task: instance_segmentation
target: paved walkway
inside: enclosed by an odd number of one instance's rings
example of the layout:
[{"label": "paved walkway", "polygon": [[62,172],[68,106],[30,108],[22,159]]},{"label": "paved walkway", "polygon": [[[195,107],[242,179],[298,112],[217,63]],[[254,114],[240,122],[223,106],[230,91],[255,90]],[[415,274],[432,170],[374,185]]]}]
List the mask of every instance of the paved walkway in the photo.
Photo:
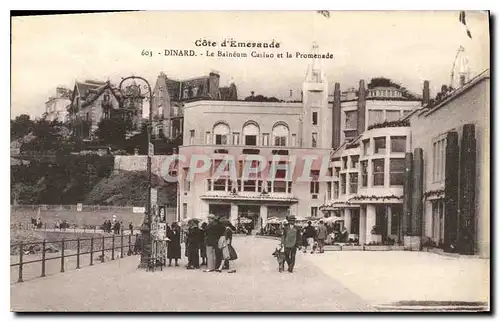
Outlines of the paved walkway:
[{"label": "paved walkway", "polygon": [[181,267],[167,267],[163,271],[147,272],[137,269],[139,257],[130,257],[48,277],[19,284],[11,285],[11,310],[16,311],[256,311],[366,311],[373,310],[367,302],[349,290],[339,282],[305,259],[304,255],[298,254],[296,270],[293,274],[277,272],[277,262],[271,255],[277,243],[276,241],[251,237],[234,237],[234,244],[240,258],[233,264],[237,270],[236,274],[220,273],[205,273],[199,270],[187,270],[183,267],[184,259]]},{"label": "paved walkway", "polygon": [[367,301],[374,304],[382,304],[403,301],[444,301],[489,302],[490,278],[489,267],[490,263],[488,259],[468,258],[461,257],[456,258],[425,252],[393,251],[333,251],[322,254],[308,254],[304,257],[334,279],[338,280],[346,287],[360,296]]}]

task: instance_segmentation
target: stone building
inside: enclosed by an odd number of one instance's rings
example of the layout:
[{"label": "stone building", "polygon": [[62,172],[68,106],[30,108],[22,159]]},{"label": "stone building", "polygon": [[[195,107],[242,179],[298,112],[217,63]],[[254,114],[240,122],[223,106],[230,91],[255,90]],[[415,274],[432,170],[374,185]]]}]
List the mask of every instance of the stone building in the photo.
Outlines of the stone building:
[{"label": "stone building", "polygon": [[220,75],[216,72],[211,72],[208,76],[204,76],[183,80],[176,80],[169,78],[162,72],[158,77],[153,90],[153,117],[155,125],[153,129],[153,136],[163,135],[169,138],[175,138],[183,135],[183,107],[184,103],[200,100],[228,100],[233,101],[237,100],[237,90],[234,83],[227,87],[221,87],[219,83]]},{"label": "stone building", "polygon": [[137,85],[130,85],[125,90],[125,95],[121,94],[117,87],[116,87],[108,81],[103,82],[87,80],[83,82],[76,81],[71,99],[71,103],[68,108],[69,116],[73,128],[74,134],[84,139],[92,139],[100,121],[104,119],[108,119],[116,116],[125,122],[129,122],[132,131],[140,131],[142,118],[143,100],[138,94],[138,89]]},{"label": "stone building", "polygon": [[339,83],[335,84],[333,111],[333,151],[330,165],[333,175],[327,187],[327,202],[320,208],[325,215],[338,217],[336,229],[345,226],[353,240],[363,244],[384,242],[390,238],[394,240],[401,239],[399,219],[403,210],[403,187],[405,154],[409,148],[410,133],[410,122],[401,120],[422,106],[422,100],[414,95],[408,95],[399,85],[393,84],[387,78],[383,85],[377,84],[373,78],[368,87],[362,79],[357,89],[350,89],[341,93]]},{"label": "stone building", "polygon": [[48,121],[52,121],[57,120],[64,123],[68,120],[68,113],[67,108],[71,102],[70,97],[71,99],[72,94],[71,90],[63,87],[56,87],[56,95],[49,98],[45,103],[46,113],[45,111],[45,116]]},{"label": "stone building", "polygon": [[[328,81],[316,60],[309,67],[303,86],[303,102],[265,102],[209,100],[205,99],[184,103],[184,139],[179,152],[187,161],[180,164],[180,218],[203,217],[211,213],[229,217],[234,224],[243,216],[252,220],[254,228],[258,229],[266,224],[267,218],[272,217],[282,218],[291,213],[301,217],[320,216],[319,207],[324,203],[327,181],[320,181],[319,174],[324,159],[328,162],[331,150],[331,106],[328,102]],[[208,170],[190,178],[189,173],[193,168],[190,162],[197,162],[195,156],[207,156],[210,160]],[[224,167],[235,170],[234,176],[226,175],[217,176],[217,169]],[[308,159],[316,159],[308,165]]]}]

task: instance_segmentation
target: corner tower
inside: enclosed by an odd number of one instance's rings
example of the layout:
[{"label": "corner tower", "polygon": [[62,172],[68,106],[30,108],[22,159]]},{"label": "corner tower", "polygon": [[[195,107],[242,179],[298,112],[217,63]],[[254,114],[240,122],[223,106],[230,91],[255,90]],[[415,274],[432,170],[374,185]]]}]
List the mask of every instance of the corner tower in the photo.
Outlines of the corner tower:
[{"label": "corner tower", "polygon": [[315,56],[308,68],[303,86],[303,106],[301,122],[302,133],[301,146],[307,148],[315,147],[327,149],[331,147],[331,140],[332,136],[331,131],[332,117],[328,107],[328,83],[325,75],[322,69],[321,62],[318,52],[318,45],[314,42],[312,52]]}]

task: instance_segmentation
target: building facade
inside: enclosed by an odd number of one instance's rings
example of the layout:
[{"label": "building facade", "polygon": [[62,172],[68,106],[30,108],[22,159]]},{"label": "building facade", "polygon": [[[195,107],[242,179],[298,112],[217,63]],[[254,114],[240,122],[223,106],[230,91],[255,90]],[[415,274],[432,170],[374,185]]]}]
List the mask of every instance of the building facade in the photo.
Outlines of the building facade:
[{"label": "building facade", "polygon": [[47,102],[45,102],[45,108],[46,110],[45,114],[46,120],[51,121],[51,122],[57,120],[60,122],[64,123],[68,121],[68,113],[67,109],[71,102],[70,98],[71,98],[72,94],[71,90],[63,87],[57,87],[55,96],[49,98]]},{"label": "building facade", "polygon": [[98,129],[98,125],[101,120],[116,117],[125,122],[129,123],[131,132],[140,130],[142,120],[143,98],[138,95],[138,89],[137,85],[131,85],[126,88],[124,95],[113,85],[109,82],[88,81],[82,82],[76,81],[71,99],[71,103],[68,108],[69,115],[69,119],[72,124],[73,132],[75,135],[84,139],[93,139],[95,131]]},{"label": "building facade", "polygon": [[[328,83],[322,71],[313,63],[309,68],[303,87],[303,103],[201,100],[184,104],[184,142],[179,152],[188,161],[180,166],[180,219],[196,217],[202,218],[211,213],[227,217],[235,224],[241,216],[251,219],[255,229],[265,226],[268,217],[284,218],[290,213],[304,217],[315,217],[320,216],[319,208],[325,201],[327,181],[320,181],[320,172],[324,159],[327,167],[331,150],[331,106],[328,102]],[[199,155],[208,157],[210,161],[207,170],[190,177],[190,173]],[[233,175],[229,174],[217,175],[217,170],[222,168],[228,170],[234,169]]]},{"label": "building facade", "polygon": [[162,71],[157,79],[156,83],[153,90],[153,118],[154,122],[153,135],[158,136],[164,136],[168,138],[176,138],[183,135],[183,104],[187,102],[198,100],[228,100],[233,101],[237,100],[237,90],[234,83],[227,87],[220,87],[219,81],[220,75],[216,72],[212,72],[208,75],[184,80],[175,80],[167,77]]},{"label": "building facade", "polygon": [[393,86],[387,79],[386,86],[374,85],[373,79],[366,88],[362,79],[357,89],[350,89],[344,92],[340,92],[340,84],[335,85],[333,110],[334,146],[330,166],[333,176],[327,187],[327,203],[320,208],[325,215],[338,217],[337,228],[346,227],[352,240],[361,244],[382,243],[391,239],[395,241],[402,239],[400,218],[403,211],[403,193],[405,153],[410,149],[410,122],[401,120],[422,106],[422,100],[413,95],[409,96],[398,86]]}]

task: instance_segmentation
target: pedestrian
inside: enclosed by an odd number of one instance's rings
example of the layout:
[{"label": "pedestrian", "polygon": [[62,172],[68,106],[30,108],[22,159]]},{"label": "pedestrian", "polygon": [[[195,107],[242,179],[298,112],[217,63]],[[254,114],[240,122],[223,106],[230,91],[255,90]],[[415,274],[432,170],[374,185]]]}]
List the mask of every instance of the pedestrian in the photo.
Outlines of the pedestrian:
[{"label": "pedestrian", "polygon": [[206,241],[207,269],[204,270],[204,272],[214,272],[216,268],[220,265],[222,259],[221,253],[218,248],[218,244],[219,238],[223,235],[224,231],[224,227],[222,227],[216,216],[211,213],[208,217],[208,224],[206,228]]},{"label": "pedestrian", "polygon": [[187,222],[189,226],[186,236],[186,250],[188,261],[187,269],[197,269],[200,267],[199,262],[200,257],[199,253],[199,249],[201,242],[200,238],[202,235],[198,226],[198,220],[191,220]]},{"label": "pedestrian", "polygon": [[133,227],[134,229],[132,222],[130,222],[129,225],[130,234],[133,235]]},{"label": "pedestrian", "polygon": [[288,272],[292,273],[295,265],[296,254],[298,247],[300,250],[301,241],[301,237],[300,228],[295,225],[295,216],[291,215],[287,217],[287,223],[284,228],[283,235],[281,241],[281,245],[284,249],[285,256],[285,260],[288,266]]},{"label": "pedestrian", "polygon": [[124,225],[123,221],[120,221],[120,226],[119,224],[120,230],[121,235],[123,235],[124,231]]},{"label": "pedestrian", "polygon": [[207,264],[207,258],[206,239],[206,231],[207,223],[203,222],[205,223],[202,223],[200,231],[200,254],[202,261],[201,265],[204,266],[208,265]]},{"label": "pedestrian", "polygon": [[314,248],[313,250],[314,244],[314,239],[316,236],[316,231],[314,227],[312,226],[312,222],[310,221],[308,221],[308,223],[305,229],[304,233],[304,237],[307,241],[307,245],[304,250],[304,254],[305,253],[307,252],[307,248],[310,248],[312,255],[314,252]]},{"label": "pedestrian", "polygon": [[172,265],[172,260],[175,260],[175,266],[179,266],[178,261],[181,257],[181,253],[180,236],[181,233],[180,228],[176,222],[172,223],[172,228],[167,232],[167,236],[170,240],[167,247],[167,257],[169,260],[169,265],[167,266],[171,267]]},{"label": "pedestrian", "polygon": [[230,228],[231,224],[226,218],[226,220],[222,220],[222,224],[225,226],[224,235],[220,237],[218,246],[221,251],[222,255],[223,263],[221,260],[221,263],[216,270],[216,271],[220,272],[223,270],[229,270],[230,268],[230,253],[229,248],[232,247],[232,237],[233,233],[231,227]]},{"label": "pedestrian", "polygon": [[324,253],[324,249],[325,241],[327,237],[327,229],[323,221],[321,219],[318,227],[317,236],[318,243],[319,253]]}]

